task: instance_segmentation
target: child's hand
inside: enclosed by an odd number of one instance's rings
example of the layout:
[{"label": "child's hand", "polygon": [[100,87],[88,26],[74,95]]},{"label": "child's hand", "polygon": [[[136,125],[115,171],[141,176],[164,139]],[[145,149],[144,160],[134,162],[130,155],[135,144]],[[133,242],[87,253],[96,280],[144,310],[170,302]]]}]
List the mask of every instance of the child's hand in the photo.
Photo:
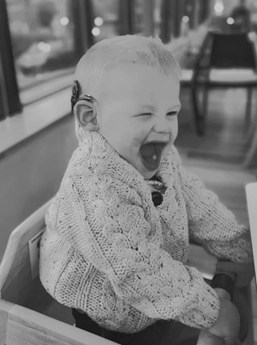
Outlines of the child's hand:
[{"label": "child's hand", "polygon": [[232,273],[236,274],[236,286],[241,287],[248,287],[254,275],[254,267],[253,263],[249,264],[242,264],[236,263],[229,261],[218,261],[216,267],[216,271],[221,272],[228,273]]},{"label": "child's hand", "polygon": [[238,337],[240,324],[240,317],[236,307],[233,303],[226,299],[221,298],[220,301],[220,307],[218,319],[212,327],[208,329],[209,332],[221,338],[223,338],[226,345],[234,345],[236,342]]}]

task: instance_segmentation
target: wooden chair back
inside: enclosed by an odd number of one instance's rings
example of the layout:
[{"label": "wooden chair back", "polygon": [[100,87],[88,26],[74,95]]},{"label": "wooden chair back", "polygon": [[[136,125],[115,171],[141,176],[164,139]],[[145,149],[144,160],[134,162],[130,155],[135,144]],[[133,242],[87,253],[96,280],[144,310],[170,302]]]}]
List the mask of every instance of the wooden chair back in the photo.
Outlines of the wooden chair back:
[{"label": "wooden chair back", "polygon": [[[48,205],[48,202],[38,210],[21,224],[11,233],[0,267],[0,297],[5,300],[25,306],[29,303],[31,303],[31,298],[29,297],[37,287],[38,283],[38,275],[36,271],[37,267],[37,257],[30,258],[33,254],[30,255],[30,243],[38,243],[45,227],[44,215]],[[33,268],[31,264],[30,259],[34,260]],[[37,253],[35,250],[34,254],[36,257]]]},{"label": "wooden chair back", "polygon": [[256,69],[256,59],[253,41],[252,43],[247,33],[234,33],[232,34],[219,34],[213,35],[212,50],[211,58],[210,63],[211,67],[216,68],[249,68]]},{"label": "wooden chair back", "polygon": [[257,65],[255,48],[253,41],[249,37],[247,33],[226,33],[214,32],[210,31],[206,36],[201,48],[199,54],[197,58],[195,69],[212,69],[210,68],[222,69],[249,68],[255,70]]},{"label": "wooden chair back", "polygon": [[80,345],[101,345],[116,344],[112,342],[100,337],[72,326],[74,322],[70,309],[60,304],[51,297],[44,289],[39,279],[38,270],[39,241],[45,228],[45,214],[50,202],[47,202],[14,230],[11,234],[0,266],[0,345],[41,345],[45,344]]}]

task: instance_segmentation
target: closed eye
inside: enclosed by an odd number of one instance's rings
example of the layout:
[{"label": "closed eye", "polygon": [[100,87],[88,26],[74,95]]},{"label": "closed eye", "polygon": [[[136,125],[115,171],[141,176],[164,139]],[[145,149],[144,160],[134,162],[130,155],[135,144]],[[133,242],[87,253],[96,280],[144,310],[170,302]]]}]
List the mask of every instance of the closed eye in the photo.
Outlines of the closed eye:
[{"label": "closed eye", "polygon": [[143,113],[135,115],[135,117],[146,117],[154,115],[151,113]]},{"label": "closed eye", "polygon": [[165,115],[168,116],[176,116],[178,113],[176,111],[172,111],[170,112],[169,112]]}]

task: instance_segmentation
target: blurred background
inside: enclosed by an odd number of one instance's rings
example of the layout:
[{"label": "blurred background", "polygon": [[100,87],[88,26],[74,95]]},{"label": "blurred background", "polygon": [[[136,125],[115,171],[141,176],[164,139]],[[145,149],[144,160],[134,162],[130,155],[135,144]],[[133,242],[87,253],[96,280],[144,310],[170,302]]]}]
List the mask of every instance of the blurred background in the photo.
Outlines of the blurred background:
[{"label": "blurred background", "polygon": [[[186,165],[203,179],[236,214],[240,221],[248,222],[244,188],[246,183],[256,180],[257,156],[257,135],[256,131],[257,99],[256,95],[257,0],[0,0],[0,226],[2,237],[0,244],[0,258],[4,250],[10,231],[56,192],[69,158],[76,144],[73,128],[73,119],[70,115],[70,100],[73,71],[78,60],[91,45],[103,39],[117,35],[132,34],[159,37],[176,58],[181,66],[181,96],[182,107],[179,117],[180,130],[176,143]],[[211,63],[215,45],[211,32],[230,39],[218,49],[218,61],[223,61],[225,51],[232,51],[225,64],[226,69],[219,70]],[[252,51],[248,52],[241,44],[242,38]],[[216,80],[213,86],[212,75]],[[235,56],[237,65],[233,65]]]},{"label": "blurred background", "polygon": [[[241,24],[231,17],[233,10],[239,4],[238,0],[117,0],[4,0],[2,6],[7,8],[6,18],[2,18],[2,26],[6,26],[2,29],[1,40],[8,41],[4,44],[12,46],[13,60],[8,63],[14,65],[20,96],[23,105],[58,89],[70,79],[65,77],[71,73],[80,56],[94,43],[105,38],[126,33],[160,37],[164,43],[168,44],[180,37],[188,37],[194,31],[196,36],[191,38],[190,42],[183,41],[183,56],[178,56],[183,67],[187,67],[193,63],[194,56],[197,52],[204,34],[208,28],[214,28],[222,30],[232,30]],[[257,0],[249,0],[245,3],[249,11],[249,21],[253,32],[257,32]],[[29,97],[23,96],[23,91],[44,83],[50,80],[52,81],[50,88],[46,86]],[[4,17],[5,8],[3,8],[0,15]],[[5,20],[9,21],[4,25]]]}]

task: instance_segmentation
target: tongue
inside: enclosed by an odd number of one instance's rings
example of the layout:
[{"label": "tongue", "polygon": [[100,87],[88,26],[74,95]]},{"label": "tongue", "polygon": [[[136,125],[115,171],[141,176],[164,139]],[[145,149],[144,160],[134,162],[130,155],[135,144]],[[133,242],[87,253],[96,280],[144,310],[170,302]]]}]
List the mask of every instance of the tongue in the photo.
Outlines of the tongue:
[{"label": "tongue", "polygon": [[140,153],[142,158],[142,161],[145,167],[149,170],[156,170],[159,166],[160,163],[162,150],[164,145],[161,143],[149,143],[142,145],[140,149]]}]

